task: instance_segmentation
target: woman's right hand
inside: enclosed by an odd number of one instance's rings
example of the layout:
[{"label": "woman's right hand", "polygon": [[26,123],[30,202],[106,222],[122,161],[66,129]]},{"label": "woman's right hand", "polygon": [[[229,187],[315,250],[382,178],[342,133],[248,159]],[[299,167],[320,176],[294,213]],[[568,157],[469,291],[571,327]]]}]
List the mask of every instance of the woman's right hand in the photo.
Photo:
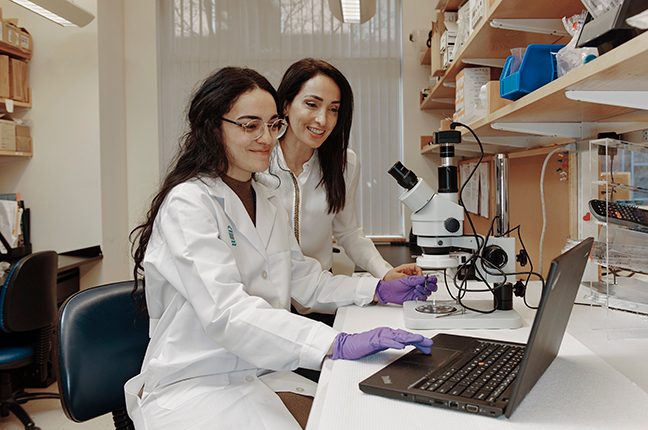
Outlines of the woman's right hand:
[{"label": "woman's right hand", "polygon": [[414,263],[409,263],[400,265],[391,269],[384,275],[383,280],[390,280],[402,278],[407,276],[416,275],[421,276],[423,273],[421,268]]},{"label": "woman's right hand", "polygon": [[429,338],[400,329],[394,329],[386,327],[380,327],[368,331],[354,334],[350,334],[342,332],[338,334],[333,343],[331,359],[340,359],[355,360],[390,348],[397,349],[402,349],[409,345],[413,345],[418,349],[425,354],[430,354],[433,341]]}]

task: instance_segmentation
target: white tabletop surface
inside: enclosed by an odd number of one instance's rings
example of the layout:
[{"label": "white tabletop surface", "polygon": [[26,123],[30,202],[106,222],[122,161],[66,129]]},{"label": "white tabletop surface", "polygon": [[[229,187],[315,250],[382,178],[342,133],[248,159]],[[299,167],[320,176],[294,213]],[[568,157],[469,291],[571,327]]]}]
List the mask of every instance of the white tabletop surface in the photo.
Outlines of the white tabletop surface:
[{"label": "white tabletop surface", "polygon": [[[306,430],[383,429],[432,429],[442,425],[449,428],[499,429],[504,428],[567,429],[648,429],[648,374],[645,370],[648,356],[648,338],[624,338],[616,332],[609,332],[608,313],[604,309],[575,305],[569,326],[557,358],[509,419],[504,417],[492,418],[365,394],[359,390],[358,383],[406,352],[390,350],[356,361],[328,360],[324,362],[316,397]],[[351,306],[338,309],[335,327],[341,331],[358,332],[381,326],[405,328],[401,308],[396,306],[370,306],[362,308]],[[480,337],[526,342],[535,311],[526,308],[521,299],[515,298],[514,305],[525,321],[524,327],[513,330],[443,330],[452,333]],[[618,318],[633,326],[637,326],[637,315],[622,313]],[[533,304],[537,294],[530,285],[529,302]],[[431,337],[439,331],[416,330]]]}]

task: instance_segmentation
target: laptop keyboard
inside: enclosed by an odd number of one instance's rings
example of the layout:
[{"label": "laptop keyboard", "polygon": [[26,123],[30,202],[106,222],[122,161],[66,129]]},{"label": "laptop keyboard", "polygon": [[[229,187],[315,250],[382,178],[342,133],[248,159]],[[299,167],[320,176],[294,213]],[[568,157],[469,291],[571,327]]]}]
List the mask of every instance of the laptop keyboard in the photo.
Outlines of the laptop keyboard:
[{"label": "laptop keyboard", "polygon": [[496,401],[516,377],[525,350],[524,346],[518,346],[479,341],[479,346],[471,350],[474,354],[451,364],[440,372],[435,370],[416,383],[413,388],[492,402]]}]

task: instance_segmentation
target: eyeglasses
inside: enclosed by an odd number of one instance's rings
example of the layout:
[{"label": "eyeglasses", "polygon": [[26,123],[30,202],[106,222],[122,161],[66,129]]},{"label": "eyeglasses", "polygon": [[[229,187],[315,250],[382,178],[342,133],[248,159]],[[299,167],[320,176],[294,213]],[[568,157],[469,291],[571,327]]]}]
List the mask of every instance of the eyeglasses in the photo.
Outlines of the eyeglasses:
[{"label": "eyeglasses", "polygon": [[252,119],[243,123],[243,122],[234,121],[223,117],[221,119],[226,122],[236,125],[242,128],[251,140],[256,140],[262,137],[265,132],[264,125],[273,139],[278,139],[284,134],[287,129],[288,125],[287,121],[284,119],[276,119],[265,124],[261,119]]}]

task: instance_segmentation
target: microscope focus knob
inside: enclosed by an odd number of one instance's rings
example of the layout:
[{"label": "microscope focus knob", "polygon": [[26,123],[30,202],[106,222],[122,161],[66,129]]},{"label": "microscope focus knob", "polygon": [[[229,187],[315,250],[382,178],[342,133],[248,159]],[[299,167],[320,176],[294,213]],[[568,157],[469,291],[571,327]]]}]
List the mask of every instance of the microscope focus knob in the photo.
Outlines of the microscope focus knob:
[{"label": "microscope focus knob", "polygon": [[444,222],[444,226],[447,231],[453,233],[457,232],[460,228],[460,224],[458,220],[454,218],[447,218]]}]

